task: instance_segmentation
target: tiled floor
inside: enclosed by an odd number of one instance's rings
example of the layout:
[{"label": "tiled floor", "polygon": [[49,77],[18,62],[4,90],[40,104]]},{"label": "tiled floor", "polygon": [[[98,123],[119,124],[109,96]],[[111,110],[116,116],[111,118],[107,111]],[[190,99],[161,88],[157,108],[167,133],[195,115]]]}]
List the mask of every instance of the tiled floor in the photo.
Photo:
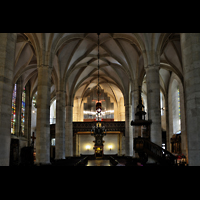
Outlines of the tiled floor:
[{"label": "tiled floor", "polygon": [[111,166],[110,161],[108,160],[88,160],[88,164],[85,166]]}]

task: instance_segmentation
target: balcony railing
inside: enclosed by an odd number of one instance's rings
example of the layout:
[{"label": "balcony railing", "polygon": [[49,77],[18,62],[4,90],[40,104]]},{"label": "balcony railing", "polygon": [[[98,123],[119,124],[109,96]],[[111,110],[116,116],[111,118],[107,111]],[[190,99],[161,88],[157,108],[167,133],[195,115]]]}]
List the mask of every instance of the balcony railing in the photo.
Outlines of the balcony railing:
[{"label": "balcony railing", "polygon": [[[103,122],[101,122],[104,127],[105,125],[106,131],[119,131],[125,135],[125,121],[108,121],[110,122],[105,121]],[[74,134],[78,132],[91,132],[92,126],[93,126],[97,123],[95,122],[73,122],[73,134]],[[55,130],[56,118],[50,118],[50,122],[51,126],[50,127],[51,134],[55,134]]]},{"label": "balcony railing", "polygon": [[[105,126],[106,131],[119,131],[123,133],[124,135],[125,133],[125,121],[113,121],[107,122],[103,121],[105,122],[101,122],[103,126]],[[92,128],[96,123],[97,122],[73,122],[73,133],[80,132],[85,132],[89,131],[90,132]]]},{"label": "balcony railing", "polygon": [[164,164],[176,165],[177,161],[175,156],[173,154],[166,150],[156,144],[145,138],[139,137],[138,138],[134,138],[134,149],[139,155],[140,156],[141,154],[141,158],[144,154],[142,153],[146,153],[151,156],[155,158],[159,163]]}]

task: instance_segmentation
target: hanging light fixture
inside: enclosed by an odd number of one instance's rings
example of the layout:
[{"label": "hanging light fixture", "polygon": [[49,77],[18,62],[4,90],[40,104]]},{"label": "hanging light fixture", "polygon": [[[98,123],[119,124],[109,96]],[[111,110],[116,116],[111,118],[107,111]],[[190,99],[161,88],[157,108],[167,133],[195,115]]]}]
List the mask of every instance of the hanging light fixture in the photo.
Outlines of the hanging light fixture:
[{"label": "hanging light fixture", "polygon": [[98,120],[99,121],[100,121],[99,118],[101,115],[101,108],[102,110],[101,106],[101,102],[99,101],[100,91],[99,76],[99,67],[100,69],[99,64],[99,37],[100,33],[97,33],[98,37],[98,81],[97,90],[98,100],[96,104],[96,109]]},{"label": "hanging light fixture", "polygon": [[102,126],[100,118],[101,114],[101,110],[102,110],[101,106],[101,102],[99,100],[100,93],[99,76],[99,37],[100,33],[97,33],[98,37],[98,81],[97,90],[98,100],[96,104],[97,121],[96,126],[93,126],[91,131],[91,135],[95,137],[95,141],[92,141],[96,144],[94,144],[95,154],[96,157],[102,157],[103,155],[103,144],[104,142],[102,137],[106,135],[106,131],[105,126]]}]

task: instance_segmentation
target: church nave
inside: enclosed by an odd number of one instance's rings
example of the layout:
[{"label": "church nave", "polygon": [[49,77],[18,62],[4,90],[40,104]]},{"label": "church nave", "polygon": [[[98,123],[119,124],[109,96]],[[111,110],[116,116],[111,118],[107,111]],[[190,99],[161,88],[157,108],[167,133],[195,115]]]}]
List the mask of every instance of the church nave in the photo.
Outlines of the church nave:
[{"label": "church nave", "polygon": [[[44,165],[61,166],[118,166],[124,161],[125,166],[151,165],[178,166],[200,166],[200,122],[200,37],[200,33],[0,33],[0,143],[0,166],[40,166]],[[97,158],[103,159],[93,161]]]}]

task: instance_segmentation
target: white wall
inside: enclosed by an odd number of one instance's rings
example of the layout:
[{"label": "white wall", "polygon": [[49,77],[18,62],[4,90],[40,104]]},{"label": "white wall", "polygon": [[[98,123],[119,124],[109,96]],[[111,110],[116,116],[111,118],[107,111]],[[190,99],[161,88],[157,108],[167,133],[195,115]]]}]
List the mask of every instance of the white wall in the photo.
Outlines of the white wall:
[{"label": "white wall", "polygon": [[[119,145],[117,144],[119,143],[118,138],[118,134],[107,134],[104,138],[105,143],[104,144],[104,154],[117,154],[118,152]],[[112,146],[111,152],[109,146]]]},{"label": "white wall", "polygon": [[[94,154],[94,150],[93,149],[94,145],[93,140],[94,142],[94,137],[89,134],[85,135],[81,135],[81,134],[78,136],[79,140],[79,146],[78,144],[79,148],[79,155],[82,154]],[[89,151],[87,150],[87,146],[91,146],[90,147]]]}]

